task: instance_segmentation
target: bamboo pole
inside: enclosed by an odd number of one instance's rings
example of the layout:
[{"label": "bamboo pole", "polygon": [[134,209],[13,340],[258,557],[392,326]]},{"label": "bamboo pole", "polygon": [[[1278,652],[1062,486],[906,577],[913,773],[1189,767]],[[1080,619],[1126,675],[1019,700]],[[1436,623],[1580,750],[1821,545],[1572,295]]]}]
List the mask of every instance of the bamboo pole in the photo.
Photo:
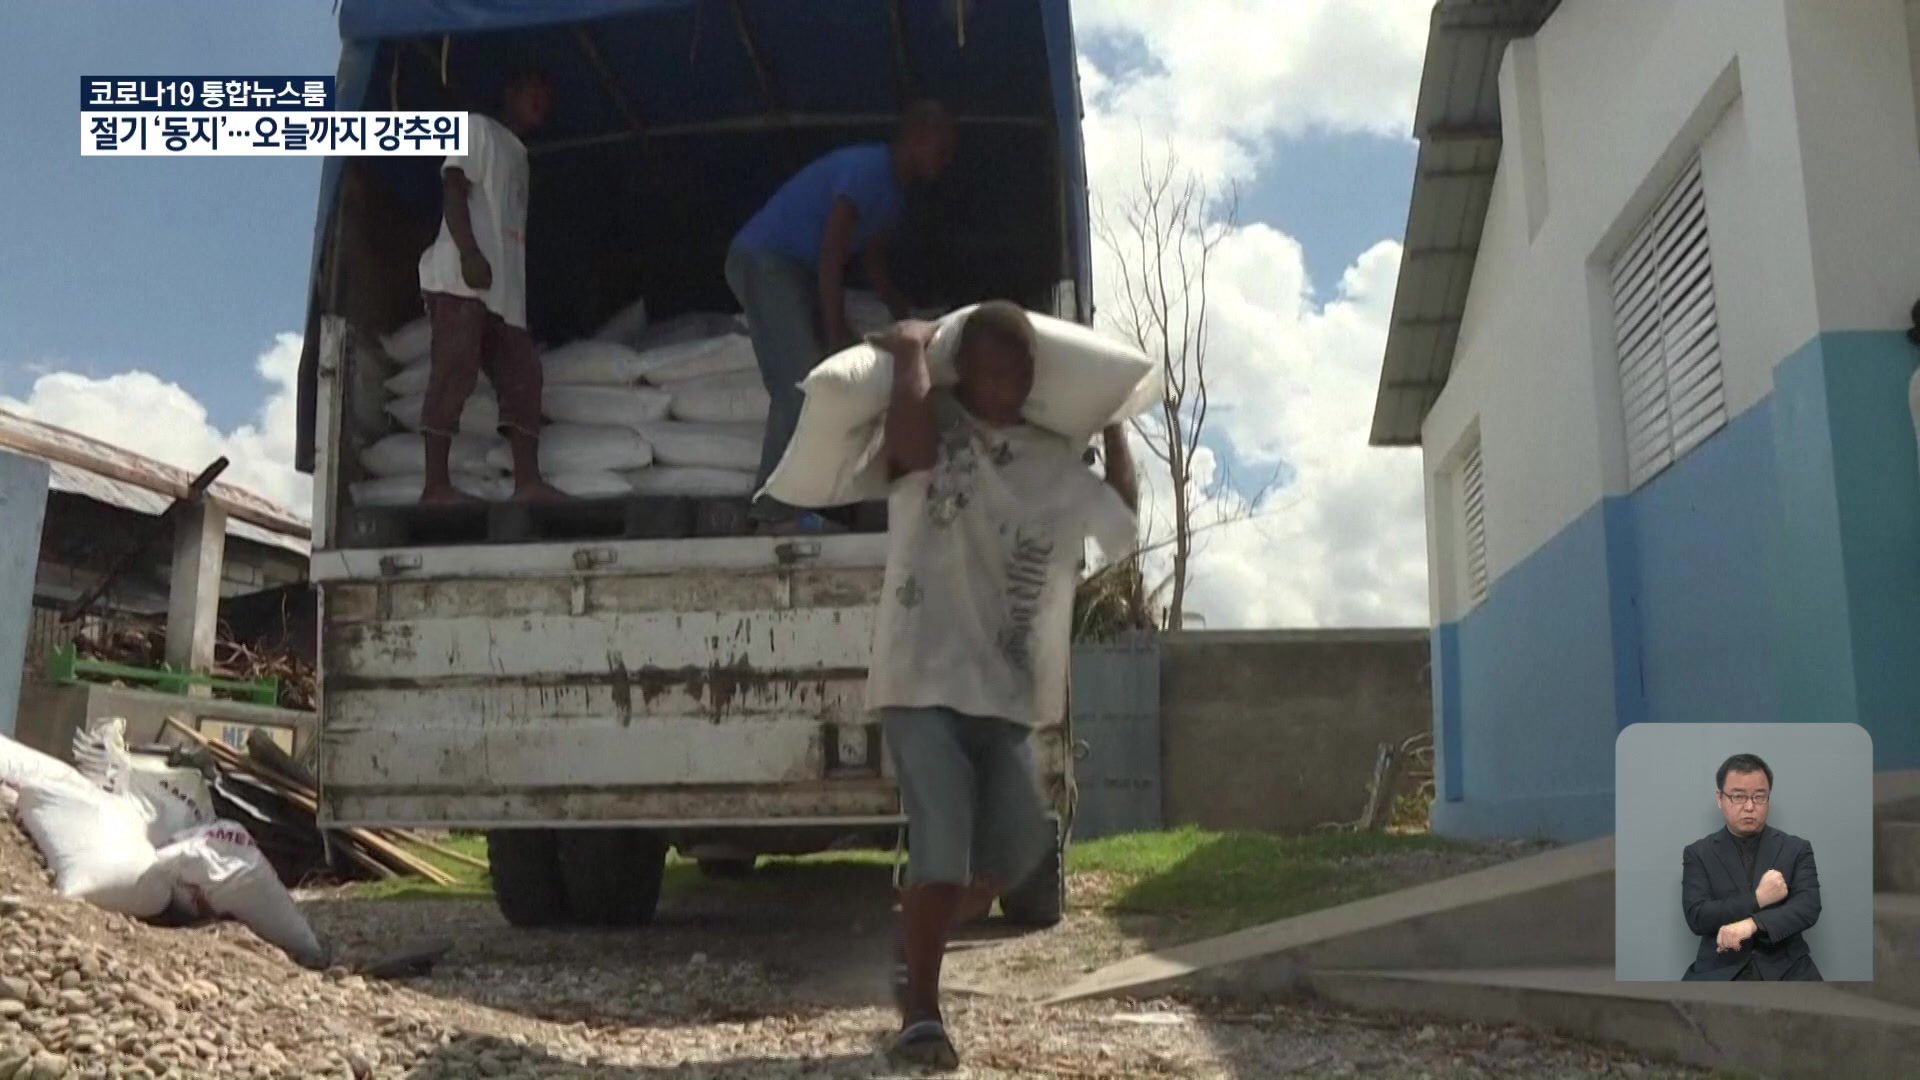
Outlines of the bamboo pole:
[{"label": "bamboo pole", "polygon": [[[182,724],[169,716],[163,723],[206,750],[216,758],[235,769],[246,772],[282,795],[295,805],[317,816],[318,811],[317,796],[255,764],[231,749]],[[349,828],[340,831],[352,840],[389,860],[395,865],[438,885],[447,886],[457,884],[456,879],[429,863],[412,855],[396,845],[365,829]]]}]

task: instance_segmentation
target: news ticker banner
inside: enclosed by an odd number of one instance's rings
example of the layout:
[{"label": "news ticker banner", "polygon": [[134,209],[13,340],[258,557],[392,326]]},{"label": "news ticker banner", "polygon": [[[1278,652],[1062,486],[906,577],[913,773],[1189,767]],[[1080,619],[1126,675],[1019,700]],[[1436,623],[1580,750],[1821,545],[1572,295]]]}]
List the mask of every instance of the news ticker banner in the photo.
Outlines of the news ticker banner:
[{"label": "news ticker banner", "polygon": [[339,111],[334,77],[286,77],[85,76],[81,78],[80,132],[82,156],[457,156],[468,152],[469,115],[461,112]]}]

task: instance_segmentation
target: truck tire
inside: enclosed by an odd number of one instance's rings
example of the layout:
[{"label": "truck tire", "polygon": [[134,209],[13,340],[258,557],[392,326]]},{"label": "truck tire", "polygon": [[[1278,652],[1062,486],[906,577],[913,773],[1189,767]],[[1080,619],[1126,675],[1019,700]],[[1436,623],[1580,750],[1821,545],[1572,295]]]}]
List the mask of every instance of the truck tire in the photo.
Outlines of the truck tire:
[{"label": "truck tire", "polygon": [[700,872],[703,876],[714,879],[744,879],[752,876],[756,869],[757,859],[750,858],[712,858],[698,860],[697,864]]},{"label": "truck tire", "polygon": [[564,884],[569,924],[605,928],[630,928],[644,926],[652,922],[660,897],[667,851],[665,839],[645,830],[616,828],[560,830],[559,850],[560,879]]},{"label": "truck tire", "polygon": [[1043,929],[1054,927],[1063,920],[1066,903],[1067,887],[1065,871],[1066,833],[1055,823],[1055,842],[1026,880],[1000,897],[1001,912],[1008,924],[1024,928]]},{"label": "truck tire", "polygon": [[539,928],[556,926],[566,922],[567,907],[558,858],[558,838],[552,829],[513,829],[490,831],[486,836],[491,885],[498,909],[511,925],[521,928]]}]

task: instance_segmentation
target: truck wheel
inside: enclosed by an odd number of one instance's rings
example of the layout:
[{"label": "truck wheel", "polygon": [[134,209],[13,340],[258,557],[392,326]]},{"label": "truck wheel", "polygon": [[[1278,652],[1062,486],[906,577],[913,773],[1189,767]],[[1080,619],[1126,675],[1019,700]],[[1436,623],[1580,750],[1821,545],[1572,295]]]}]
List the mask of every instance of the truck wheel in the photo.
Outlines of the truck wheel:
[{"label": "truck wheel", "polygon": [[716,879],[743,879],[752,876],[756,868],[757,859],[750,858],[715,858],[698,860],[698,868],[703,876]]},{"label": "truck wheel", "polygon": [[1045,857],[1024,882],[1000,897],[1000,907],[1007,922],[1015,926],[1037,929],[1052,928],[1064,918],[1067,889],[1065,870],[1066,837],[1056,823],[1056,840]]},{"label": "truck wheel", "polygon": [[567,908],[558,859],[558,838],[553,830],[541,829],[490,830],[486,836],[491,885],[498,909],[511,925],[522,928],[539,928],[559,925],[566,920]]},{"label": "truck wheel", "polygon": [[660,895],[667,851],[666,841],[652,832],[635,829],[560,829],[559,858],[560,878],[564,884],[569,922],[575,925],[614,928],[640,927],[652,922]]}]

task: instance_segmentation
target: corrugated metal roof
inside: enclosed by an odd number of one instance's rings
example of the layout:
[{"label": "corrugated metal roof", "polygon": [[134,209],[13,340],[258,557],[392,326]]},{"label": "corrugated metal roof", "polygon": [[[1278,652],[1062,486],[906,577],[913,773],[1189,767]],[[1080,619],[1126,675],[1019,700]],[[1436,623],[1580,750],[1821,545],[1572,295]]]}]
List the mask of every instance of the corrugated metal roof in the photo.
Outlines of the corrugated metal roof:
[{"label": "corrugated metal roof", "polygon": [[[157,516],[186,491],[194,476],[186,471],[85,436],[0,410],[0,448],[49,462],[51,489],[140,513]],[[215,482],[208,495],[228,512],[228,535],[302,554],[308,554],[310,530],[306,523],[261,496],[233,485]]]},{"label": "corrugated metal roof", "polygon": [[1537,32],[1561,0],[1439,0],[1433,11],[1414,128],[1420,147],[1370,442],[1378,446],[1418,445],[1422,421],[1443,389],[1450,370],[1500,155],[1501,139],[1498,72],[1508,42]]}]

